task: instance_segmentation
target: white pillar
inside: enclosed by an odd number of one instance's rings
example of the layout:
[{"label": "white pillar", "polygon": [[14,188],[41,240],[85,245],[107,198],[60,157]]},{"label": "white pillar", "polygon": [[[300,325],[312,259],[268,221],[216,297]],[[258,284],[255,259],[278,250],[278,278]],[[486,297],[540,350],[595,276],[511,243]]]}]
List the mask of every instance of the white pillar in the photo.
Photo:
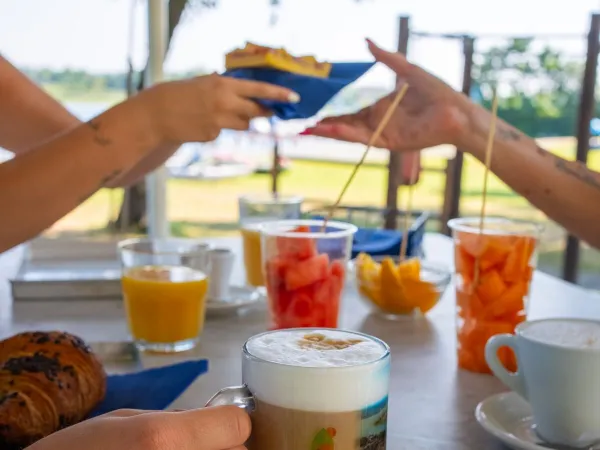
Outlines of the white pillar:
[{"label": "white pillar", "polygon": [[[149,86],[163,80],[163,66],[167,45],[168,21],[168,0],[148,0],[148,68],[146,72],[145,85]],[[169,236],[169,227],[166,206],[166,192],[167,170],[162,166],[146,177],[146,190],[148,229],[149,236],[153,238],[163,238]]]}]

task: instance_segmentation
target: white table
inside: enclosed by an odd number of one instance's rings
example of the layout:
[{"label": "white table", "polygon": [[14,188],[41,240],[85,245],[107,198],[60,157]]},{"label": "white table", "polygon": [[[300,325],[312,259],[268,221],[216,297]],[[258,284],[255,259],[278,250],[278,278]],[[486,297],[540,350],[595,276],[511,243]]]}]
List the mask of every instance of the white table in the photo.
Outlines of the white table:
[{"label": "white table", "polygon": [[[500,445],[480,429],[472,415],[477,403],[488,396],[503,390],[503,386],[491,376],[474,374],[457,370],[455,355],[454,294],[451,286],[439,305],[425,319],[390,322],[369,314],[369,309],[360,302],[353,288],[349,286],[345,295],[341,321],[341,327],[362,331],[385,340],[392,349],[392,374],[388,431],[388,450],[426,450],[501,449]],[[7,283],[0,280],[0,338],[27,329],[63,329],[77,334],[89,341],[126,340],[127,333],[120,301],[32,301],[18,302],[12,310]],[[241,375],[240,349],[245,339],[265,329],[265,311],[263,306],[240,317],[208,319],[202,343],[192,356],[209,358],[210,372],[199,378],[173,406],[178,408],[201,407],[209,397],[221,387],[239,384]],[[600,318],[600,297],[548,275],[536,273],[533,283],[530,318],[563,316]],[[428,259],[449,264],[452,259],[451,241],[444,236],[431,234],[426,236],[425,249]],[[0,278],[11,276],[17,269],[21,251],[18,249],[0,256]],[[144,357],[142,363],[145,367],[172,363],[187,356]],[[240,250],[240,241],[236,239],[213,239],[214,244]],[[243,272],[239,259],[233,276],[241,283]],[[122,365],[117,370],[131,370],[130,366]]]}]

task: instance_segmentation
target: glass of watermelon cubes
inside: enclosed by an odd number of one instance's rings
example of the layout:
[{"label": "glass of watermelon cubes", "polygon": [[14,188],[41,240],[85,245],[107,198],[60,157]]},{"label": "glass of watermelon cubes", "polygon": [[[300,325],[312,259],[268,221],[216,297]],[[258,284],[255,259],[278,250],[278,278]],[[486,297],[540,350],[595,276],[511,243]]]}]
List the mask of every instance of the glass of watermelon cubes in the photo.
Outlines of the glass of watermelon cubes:
[{"label": "glass of watermelon cubes", "polygon": [[[479,228],[479,218],[462,218],[450,220],[448,224],[453,233],[455,256],[457,316],[457,346],[458,364],[460,368],[479,373],[491,373],[484,356],[486,342],[496,334],[513,333],[517,325],[526,319],[526,310],[531,281],[537,260],[537,245],[542,229],[537,223],[500,218],[485,218],[482,234]],[[509,348],[502,348],[499,354],[500,359],[508,370],[516,371],[516,357]]]},{"label": "glass of watermelon cubes", "polygon": [[320,327],[337,328],[341,296],[345,282],[346,268],[351,252],[353,236],[357,229],[354,225],[340,222],[328,221],[324,231],[322,220],[290,220],[264,223],[261,229],[262,239],[263,267],[265,278],[272,329],[308,327]]}]

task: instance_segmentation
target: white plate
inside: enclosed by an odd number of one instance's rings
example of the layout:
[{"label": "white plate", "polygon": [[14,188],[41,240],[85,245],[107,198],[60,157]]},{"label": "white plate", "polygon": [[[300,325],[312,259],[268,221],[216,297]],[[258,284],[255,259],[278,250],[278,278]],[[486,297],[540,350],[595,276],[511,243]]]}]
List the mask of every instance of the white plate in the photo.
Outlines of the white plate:
[{"label": "white plate", "polygon": [[226,314],[233,314],[240,310],[252,307],[259,303],[263,297],[259,289],[241,286],[230,286],[230,297],[226,300],[207,299],[206,310],[209,315],[217,314],[221,315]]},{"label": "white plate", "polygon": [[475,411],[476,419],[482,427],[509,447],[515,450],[544,450],[556,448],[548,444],[544,444],[537,436],[534,430],[534,424],[531,406],[515,392],[508,392],[492,396],[479,403]]}]

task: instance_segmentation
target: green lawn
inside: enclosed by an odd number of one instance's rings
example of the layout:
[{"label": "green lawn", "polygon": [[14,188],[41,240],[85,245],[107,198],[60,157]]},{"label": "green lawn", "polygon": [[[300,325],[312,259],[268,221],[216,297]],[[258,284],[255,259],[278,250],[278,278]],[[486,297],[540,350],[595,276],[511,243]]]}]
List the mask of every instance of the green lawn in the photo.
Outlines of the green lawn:
[{"label": "green lawn", "polygon": [[[191,237],[228,235],[237,231],[237,197],[242,194],[263,194],[270,190],[270,175],[252,175],[247,177],[218,181],[180,180],[173,179],[168,182],[168,213],[174,234]],[[302,194],[305,198],[307,207],[314,208],[334,201],[352,169],[352,165],[323,162],[294,161],[291,170],[281,175],[280,187],[283,194]],[[98,233],[108,222],[116,217],[122,194],[119,190],[102,190],[50,229],[50,233]],[[385,167],[372,165],[361,168],[342,203],[349,205],[384,206],[387,176]],[[547,221],[545,216],[531,206],[522,198],[515,194],[494,176],[490,176],[489,183],[488,214]],[[463,173],[463,190],[461,202],[462,215],[477,214],[480,207],[483,166],[467,155]],[[414,209],[439,211],[442,206],[444,177],[441,173],[425,172],[415,190]],[[562,263],[562,252],[564,248],[564,234],[561,228],[549,223],[541,250],[540,265],[547,271],[558,274]],[[587,249],[583,251],[581,267],[583,271],[597,274],[600,270],[600,259],[596,251]],[[426,157],[423,166],[440,168],[444,167],[446,161],[438,157]],[[600,153],[593,152],[590,156],[589,166],[600,171]],[[557,153],[567,157],[573,154],[572,147],[552,149]],[[401,208],[405,205],[407,188],[401,188],[400,195]],[[600,284],[599,280],[592,282],[593,286]]]},{"label": "green lawn", "polygon": [[42,87],[55,98],[59,99],[62,102],[103,103],[101,104],[112,105],[125,99],[126,95],[124,91],[101,89],[80,89],[68,86],[64,84],[56,84],[46,83]]}]

